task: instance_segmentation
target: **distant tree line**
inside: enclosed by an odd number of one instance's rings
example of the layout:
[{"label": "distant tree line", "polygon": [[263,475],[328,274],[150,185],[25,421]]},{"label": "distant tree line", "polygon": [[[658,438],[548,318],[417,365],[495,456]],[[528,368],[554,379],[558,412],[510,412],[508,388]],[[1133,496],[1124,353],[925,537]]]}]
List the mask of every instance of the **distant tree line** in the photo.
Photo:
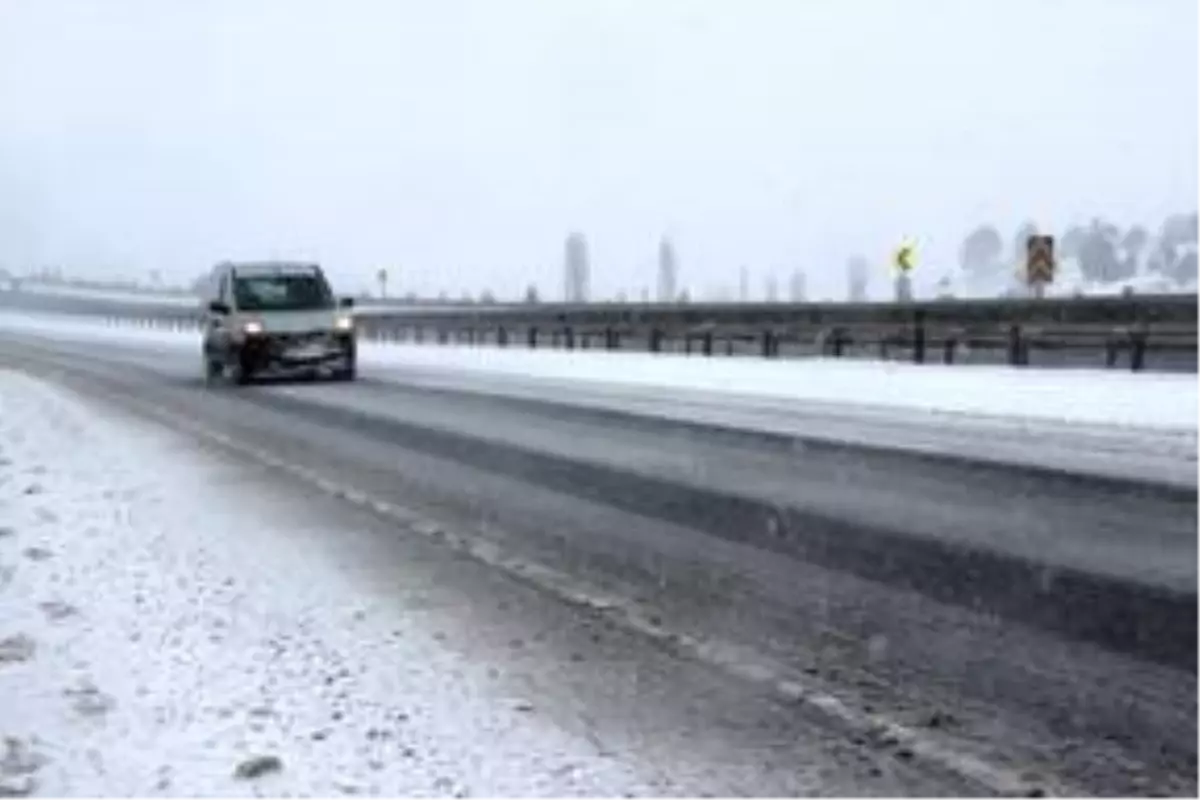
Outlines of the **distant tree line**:
[{"label": "distant tree line", "polygon": [[[1109,284],[1128,279],[1143,273],[1158,275],[1177,284],[1185,284],[1197,280],[1197,212],[1186,214],[1174,214],[1165,219],[1153,234],[1140,225],[1132,225],[1126,228],[1102,218],[1094,218],[1086,225],[1072,225],[1055,238],[1056,255],[1059,260],[1075,260],[1085,280],[1100,284]],[[981,225],[966,236],[960,247],[959,265],[966,276],[981,281],[994,279],[1024,260],[1028,235],[1041,232],[1031,221],[1018,226],[1006,251],[1005,238],[994,225]]]}]

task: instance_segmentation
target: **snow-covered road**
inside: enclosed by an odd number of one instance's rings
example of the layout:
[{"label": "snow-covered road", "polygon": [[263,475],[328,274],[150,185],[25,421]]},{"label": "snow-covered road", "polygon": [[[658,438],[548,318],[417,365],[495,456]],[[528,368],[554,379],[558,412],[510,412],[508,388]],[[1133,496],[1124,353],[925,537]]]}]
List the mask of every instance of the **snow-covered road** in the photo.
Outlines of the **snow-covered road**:
[{"label": "snow-covered road", "polygon": [[[1190,487],[1196,486],[1197,405],[1200,389],[1195,375],[1134,373],[1099,370],[1016,370],[1004,367],[923,365],[825,360],[698,359],[672,355],[417,345],[362,341],[359,359],[365,378],[491,397],[522,399],[765,434],[1029,466]],[[137,349],[144,354],[194,358],[200,346],[195,329],[150,327],[64,315],[0,312],[0,329],[60,341]]]},{"label": "snow-covered road", "polygon": [[[428,615],[395,613],[395,596],[363,582],[343,548],[353,534],[330,528],[248,469],[187,452],[182,441],[149,426],[106,418],[68,394],[14,372],[0,372],[0,727],[8,754],[0,753],[0,791],[54,795],[371,794],[428,795],[623,794],[671,790],[636,756],[613,758],[584,736],[569,734],[538,713],[539,698],[506,692],[495,678],[495,665],[469,659],[440,642],[446,637],[470,637],[470,631],[427,625]],[[257,756],[277,757],[282,768],[253,781],[235,777],[236,768]]]},{"label": "snow-covered road", "polygon": [[[1195,491],[914,456],[910,452],[802,445],[512,395],[516,375],[450,363],[468,385],[458,392],[431,368],[373,360],[361,383],[206,387],[196,370],[195,335],[39,323],[0,324],[0,367],[21,370],[0,382],[0,561],[8,586],[0,590],[0,711],[0,737],[14,737],[2,767],[16,790],[32,775],[39,792],[520,794],[932,794],[1081,787],[1192,794],[1195,786]],[[238,765],[256,754],[277,755],[283,768],[253,784],[233,777]],[[1193,477],[1195,421],[1177,427],[1166,414],[1152,441],[1190,434]],[[1107,436],[1141,454],[1150,430]],[[639,399],[628,386],[605,389],[625,402]]]}]

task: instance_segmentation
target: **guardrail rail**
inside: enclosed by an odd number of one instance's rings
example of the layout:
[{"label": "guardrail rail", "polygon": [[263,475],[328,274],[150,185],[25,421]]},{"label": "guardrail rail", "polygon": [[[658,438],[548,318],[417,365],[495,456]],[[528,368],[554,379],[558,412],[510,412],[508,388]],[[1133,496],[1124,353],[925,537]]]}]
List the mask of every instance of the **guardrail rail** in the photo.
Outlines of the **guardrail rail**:
[{"label": "guardrail rail", "polygon": [[[1039,299],[941,300],[903,303],[637,304],[521,304],[458,306],[361,306],[356,313],[361,334],[367,340],[508,347],[618,350],[774,358],[817,356],[952,364],[1005,363],[1014,366],[1082,366],[1182,372],[1197,372],[1197,294]],[[0,307],[135,320],[174,325],[200,325],[206,316],[198,301],[194,308],[151,300],[126,303],[104,298],[69,297],[18,291],[0,291]]]}]

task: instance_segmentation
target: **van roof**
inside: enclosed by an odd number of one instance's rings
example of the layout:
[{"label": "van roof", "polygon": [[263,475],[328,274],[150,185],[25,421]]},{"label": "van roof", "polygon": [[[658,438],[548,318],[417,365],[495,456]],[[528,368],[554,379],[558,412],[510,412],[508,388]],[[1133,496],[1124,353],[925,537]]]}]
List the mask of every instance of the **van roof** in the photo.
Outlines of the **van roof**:
[{"label": "van roof", "polygon": [[258,275],[291,274],[315,274],[321,271],[319,265],[311,262],[276,261],[260,261],[256,262],[225,262],[220,266],[224,268],[231,268],[239,274],[251,276]]}]

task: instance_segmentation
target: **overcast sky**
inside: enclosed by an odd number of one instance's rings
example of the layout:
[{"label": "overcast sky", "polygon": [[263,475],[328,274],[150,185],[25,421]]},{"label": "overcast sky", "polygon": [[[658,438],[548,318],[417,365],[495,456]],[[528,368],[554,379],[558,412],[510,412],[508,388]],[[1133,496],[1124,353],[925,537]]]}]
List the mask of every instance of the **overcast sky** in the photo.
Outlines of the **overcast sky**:
[{"label": "overcast sky", "polygon": [[874,285],[886,286],[888,253],[907,234],[920,241],[919,278],[928,282],[951,269],[962,234],[983,220],[1010,230],[1027,217],[1050,229],[1098,215],[1156,226],[1165,214],[1197,207],[1197,3],[1193,0],[329,0],[0,0],[0,263],[20,269],[49,262],[77,274],[196,275],[221,258],[306,257],[322,260],[345,290],[359,290],[379,266],[391,267],[397,290],[518,293],[531,280],[548,296],[561,295],[563,238],[571,228],[585,232],[591,249],[594,295],[654,286],[655,246],[665,232],[677,243],[683,284],[700,293],[719,283],[736,285],[739,264],[748,264],[758,293],[765,275],[805,267],[814,293],[843,295],[845,257],[860,252],[879,265]]}]

